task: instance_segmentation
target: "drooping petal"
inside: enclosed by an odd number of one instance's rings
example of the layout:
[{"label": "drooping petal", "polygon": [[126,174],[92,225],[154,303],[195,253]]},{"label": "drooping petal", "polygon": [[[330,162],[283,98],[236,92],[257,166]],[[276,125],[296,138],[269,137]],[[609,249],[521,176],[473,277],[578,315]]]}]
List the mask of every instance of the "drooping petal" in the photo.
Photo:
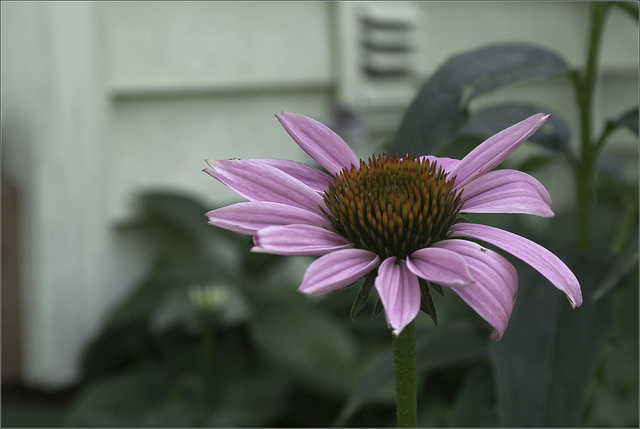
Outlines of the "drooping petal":
[{"label": "drooping petal", "polygon": [[333,252],[323,256],[314,261],[307,269],[300,287],[299,291],[308,295],[317,295],[331,292],[350,285],[378,267],[380,263],[380,259],[375,253],[361,249],[350,248]]},{"label": "drooping petal", "polygon": [[502,162],[510,155],[527,139],[539,128],[546,122],[550,115],[541,113],[538,113],[494,135],[479,145],[462,159],[459,164],[451,170],[451,175],[457,177],[456,182],[457,187],[463,186],[467,183],[480,175],[490,171]]},{"label": "drooping petal", "polygon": [[333,179],[332,177],[323,171],[300,162],[290,160],[278,159],[257,159],[255,160],[273,166],[299,180],[317,192],[323,192],[327,189],[328,185]]},{"label": "drooping petal", "polygon": [[389,324],[393,329],[395,335],[399,335],[406,325],[415,319],[420,309],[420,288],[417,277],[407,269],[406,261],[398,259],[394,257],[389,257],[383,261],[379,268],[375,282],[375,286],[384,308]]},{"label": "drooping petal", "polygon": [[256,160],[244,159],[232,159],[228,160],[206,160],[212,168],[204,171],[226,185],[240,195],[251,201],[280,203],[302,208],[321,214],[320,206],[324,209],[325,205],[322,196],[305,184],[279,169]]},{"label": "drooping petal", "polygon": [[572,271],[554,254],[540,245],[513,233],[490,226],[468,223],[459,223],[454,226],[453,237],[465,237],[485,241],[503,249],[527,263],[542,274],[557,288],[565,293],[573,307],[579,307],[582,303],[582,295],[579,283]]},{"label": "drooping petal", "polygon": [[530,214],[545,217],[553,217],[553,212],[550,208],[551,198],[542,184],[530,175],[516,170],[495,170],[480,176],[466,184],[463,188],[462,198],[464,202],[461,212],[466,213],[513,213]]},{"label": "drooping petal", "polygon": [[254,237],[254,247],[250,250],[258,253],[266,253],[282,255],[304,255],[311,256],[324,255],[333,252],[337,250],[350,248],[351,244],[349,240],[336,233],[321,227],[309,225],[287,225],[283,226],[271,226],[257,231]]},{"label": "drooping petal", "polygon": [[319,226],[323,226],[327,228],[332,228],[330,222],[326,217],[302,208],[287,205],[278,203],[266,202],[242,202],[207,212],[206,215],[209,219],[208,224],[216,226],[236,232],[252,235],[258,231],[269,226],[296,224],[303,224]]},{"label": "drooping petal", "polygon": [[426,280],[443,286],[452,287],[462,287],[473,283],[474,279],[470,272],[464,259],[458,253],[442,248],[428,247],[413,252],[407,259],[407,267],[413,274]]},{"label": "drooping petal", "polygon": [[302,115],[293,113],[284,112],[276,116],[287,132],[305,152],[326,169],[330,173],[334,175],[345,168],[350,168],[352,165],[359,166],[359,160],[352,150],[342,138],[326,126],[312,119]]},{"label": "drooping petal", "polygon": [[446,240],[433,244],[433,248],[446,248],[459,254],[466,262],[475,280],[474,284],[461,288],[451,288],[454,292],[495,329],[495,333],[490,337],[494,340],[499,340],[506,329],[516,300],[518,285],[518,277],[517,272],[511,263],[498,253],[470,241],[457,239],[455,240]]}]

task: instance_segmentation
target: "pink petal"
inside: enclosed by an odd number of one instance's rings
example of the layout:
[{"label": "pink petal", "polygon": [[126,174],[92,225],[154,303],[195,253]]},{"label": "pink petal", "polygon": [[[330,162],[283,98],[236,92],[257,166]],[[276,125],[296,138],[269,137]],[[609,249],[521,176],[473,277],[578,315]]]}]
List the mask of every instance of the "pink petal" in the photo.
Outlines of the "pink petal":
[{"label": "pink petal", "polygon": [[479,197],[466,201],[461,210],[462,213],[498,213],[527,214],[545,217],[550,217],[554,216],[553,211],[544,202],[532,195],[523,195],[525,188],[521,190],[507,189],[500,188],[490,191]]},{"label": "pink petal", "polygon": [[272,226],[259,230],[254,237],[255,247],[251,248],[253,252],[283,255],[309,255],[313,256],[322,255],[333,252],[337,250],[349,248],[351,244],[349,240],[325,228],[309,225],[287,225],[283,226]]},{"label": "pink petal", "polygon": [[430,247],[417,250],[407,257],[407,266],[408,270],[417,276],[440,285],[450,287],[462,287],[474,282],[474,279],[470,272],[464,259],[455,252],[446,249]]},{"label": "pink petal", "polygon": [[323,171],[305,164],[295,161],[279,159],[257,159],[255,160],[277,168],[282,171],[299,180],[317,192],[323,192],[327,189],[328,185],[334,178]]},{"label": "pink petal", "polygon": [[206,160],[212,168],[204,171],[226,185],[240,195],[251,201],[279,203],[307,209],[321,215],[320,207],[325,208],[323,197],[308,186],[279,169],[255,160],[245,159],[231,159],[229,160]]},{"label": "pink petal", "polygon": [[375,281],[375,285],[384,308],[388,322],[393,329],[395,335],[399,335],[406,325],[415,319],[420,309],[420,290],[418,279],[414,274],[410,272],[405,261],[393,257],[389,257],[383,261],[379,268],[377,277]]},{"label": "pink petal", "polygon": [[321,226],[331,229],[332,227],[330,221],[325,217],[301,208],[278,203],[266,202],[242,202],[207,212],[206,215],[209,219],[208,224],[220,227],[229,230],[245,234],[254,235],[257,231],[270,226],[278,225],[303,224]]},{"label": "pink petal", "polygon": [[457,177],[456,181],[456,185],[460,187],[477,177],[493,169],[508,157],[512,153],[539,128],[546,122],[550,115],[541,113],[538,113],[494,135],[479,145],[462,159],[459,164],[451,170],[451,175]]},{"label": "pink petal", "polygon": [[529,214],[547,217],[552,217],[553,213],[549,206],[551,199],[543,185],[530,175],[516,170],[495,170],[480,176],[468,183],[464,186],[462,196],[464,203],[461,212],[466,213],[516,213]]},{"label": "pink petal", "polygon": [[321,257],[312,263],[306,271],[301,285],[299,291],[309,295],[316,295],[331,292],[350,285],[378,267],[381,259],[374,253],[366,250],[350,248],[333,252]]},{"label": "pink petal", "polygon": [[429,155],[427,156],[420,156],[419,158],[423,160],[428,160],[431,162],[436,162],[438,166],[442,168],[446,172],[450,171],[461,161],[459,160],[450,158],[438,157]]},{"label": "pink petal", "polygon": [[539,197],[547,204],[551,205],[551,198],[545,187],[536,179],[532,176],[521,171],[509,169],[502,169],[489,172],[469,182],[464,187],[456,186],[455,189],[463,188],[465,199],[471,198],[493,188],[504,185],[515,183],[525,183],[535,189]]},{"label": "pink petal", "polygon": [[568,267],[553,253],[541,246],[521,236],[490,226],[468,223],[458,223],[453,228],[453,237],[466,237],[485,241],[503,249],[527,263],[542,274],[557,288],[566,294],[573,307],[579,307],[582,303],[582,296],[578,280]]},{"label": "pink petal", "polygon": [[495,329],[495,333],[490,337],[495,340],[499,340],[506,329],[514,306],[517,294],[518,282],[517,272],[511,263],[498,253],[484,248],[478,244],[467,240],[446,240],[433,244],[435,248],[441,247],[457,253],[465,260],[475,280],[474,284],[461,288],[451,288],[454,292]]},{"label": "pink petal", "polygon": [[350,168],[352,165],[359,166],[359,160],[351,149],[340,136],[324,125],[310,118],[299,114],[283,112],[282,114],[276,116],[287,132],[305,152],[326,169],[330,173],[334,175],[345,168]]}]

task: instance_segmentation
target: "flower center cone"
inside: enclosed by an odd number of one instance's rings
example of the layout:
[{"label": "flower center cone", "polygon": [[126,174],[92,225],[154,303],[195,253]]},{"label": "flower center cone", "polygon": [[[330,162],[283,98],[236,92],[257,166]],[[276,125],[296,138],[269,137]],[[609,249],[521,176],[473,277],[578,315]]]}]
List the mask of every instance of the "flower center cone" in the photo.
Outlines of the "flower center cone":
[{"label": "flower center cone", "polygon": [[457,221],[461,203],[461,193],[453,190],[454,182],[433,162],[421,158],[379,155],[350,168],[340,171],[324,193],[324,200],[329,211],[328,216],[336,232],[349,239],[355,247],[372,251],[384,258],[392,256],[404,258],[419,249],[429,247],[432,243],[445,239],[452,225]]}]

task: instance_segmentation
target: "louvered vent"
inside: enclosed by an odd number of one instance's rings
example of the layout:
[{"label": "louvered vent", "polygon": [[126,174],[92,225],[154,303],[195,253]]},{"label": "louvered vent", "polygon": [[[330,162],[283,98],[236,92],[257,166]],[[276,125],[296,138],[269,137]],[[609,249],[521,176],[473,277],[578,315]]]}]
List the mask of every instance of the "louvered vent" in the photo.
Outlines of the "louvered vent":
[{"label": "louvered vent", "polygon": [[418,54],[419,14],[420,10],[410,3],[356,3],[347,2],[338,4],[338,15],[340,60],[338,94],[340,104],[354,110],[363,120],[366,131],[366,141],[383,141],[393,135],[403,112],[414,96],[417,89],[416,55]]}]

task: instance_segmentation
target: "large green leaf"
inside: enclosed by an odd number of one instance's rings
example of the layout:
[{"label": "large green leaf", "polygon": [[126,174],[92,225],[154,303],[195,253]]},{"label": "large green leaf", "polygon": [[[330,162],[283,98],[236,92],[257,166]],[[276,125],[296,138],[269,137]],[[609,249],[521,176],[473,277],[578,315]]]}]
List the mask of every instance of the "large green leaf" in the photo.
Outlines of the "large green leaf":
[{"label": "large green leaf", "polygon": [[174,193],[163,191],[147,191],[139,196],[138,202],[142,212],[147,216],[155,218],[164,222],[169,226],[181,231],[186,234],[196,237],[212,237],[214,229],[207,225],[205,213],[213,208],[207,208],[197,200],[183,193]]},{"label": "large green leaf", "polygon": [[224,427],[259,427],[267,425],[286,412],[285,407],[287,403],[286,397],[289,393],[290,381],[287,377],[282,377],[280,373],[271,371],[253,372],[249,373],[237,374],[224,391],[220,402],[216,406],[216,411],[212,413],[207,422],[207,426]]},{"label": "large green leaf", "polygon": [[[99,427],[131,427],[144,426],[144,420],[150,410],[162,399],[164,390],[162,369],[157,366],[147,366],[126,371],[92,384],[82,391],[72,405],[64,422],[64,426]],[[190,421],[172,422],[188,426]]]},{"label": "large green leaf", "polygon": [[463,135],[474,135],[484,137],[488,137],[537,113],[552,113],[552,117],[537,131],[527,140],[536,143],[548,149],[561,152],[568,151],[571,139],[571,130],[565,121],[558,115],[543,107],[529,104],[514,103],[503,105],[494,106],[480,110],[471,115],[460,132]]},{"label": "large green leaf", "polygon": [[517,302],[509,326],[502,340],[493,345],[491,352],[497,392],[499,422],[505,426],[574,426],[579,424],[584,413],[587,401],[587,389],[594,374],[597,363],[611,331],[612,317],[609,299],[602,299],[594,303],[591,298],[611,261],[611,256],[603,252],[583,252],[572,258],[570,264],[580,281],[585,302],[580,308],[573,310],[559,291],[552,287],[546,279],[529,269],[520,270],[521,284]]},{"label": "large green leaf", "polygon": [[187,339],[182,335],[165,340],[162,353],[157,353],[154,359],[88,383],[78,394],[71,407],[64,423],[71,426],[130,427],[192,427],[201,425],[230,427],[243,426],[265,426],[282,415],[290,385],[290,378],[257,361],[256,356],[242,346],[242,341],[232,334],[217,336],[215,344],[210,341],[212,337],[201,339]]},{"label": "large green leaf", "polygon": [[456,427],[495,427],[497,423],[494,408],[495,396],[493,384],[491,368],[483,365],[484,366],[477,366],[474,370],[470,372],[456,397],[451,414],[451,426]]},{"label": "large green leaf", "polygon": [[638,331],[638,273],[637,268],[625,284],[625,288],[617,289],[614,298],[615,327],[613,339],[607,346],[595,382],[588,411],[582,426],[599,427],[638,427],[638,393],[639,388],[638,375],[639,340]]},{"label": "large green leaf", "polygon": [[289,304],[275,302],[267,303],[257,311],[251,327],[254,339],[264,356],[277,366],[291,374],[302,384],[314,390],[331,396],[342,397],[351,388],[355,378],[356,354],[357,350],[355,342],[345,327],[324,313],[298,299]]},{"label": "large green leaf", "polygon": [[[485,335],[476,328],[462,324],[453,324],[418,330],[416,334],[417,364],[418,377],[422,374],[433,369],[457,364],[481,356],[486,352],[487,340]],[[336,420],[338,426],[344,425],[358,410],[382,392],[391,392],[391,401],[393,401],[394,383],[394,376],[393,355],[390,344],[389,350],[382,355],[377,362],[365,375],[347,400]]]},{"label": "large green leaf", "polygon": [[454,56],[438,69],[428,82],[422,87],[406,113],[396,135],[396,139],[391,149],[400,153],[413,152],[417,154],[425,154],[434,153],[438,146],[445,143],[462,127],[469,115],[468,108],[470,100],[479,95],[509,85],[534,79],[542,79],[567,73],[569,68],[565,61],[555,53],[546,48],[524,43],[508,43],[493,45]]}]

